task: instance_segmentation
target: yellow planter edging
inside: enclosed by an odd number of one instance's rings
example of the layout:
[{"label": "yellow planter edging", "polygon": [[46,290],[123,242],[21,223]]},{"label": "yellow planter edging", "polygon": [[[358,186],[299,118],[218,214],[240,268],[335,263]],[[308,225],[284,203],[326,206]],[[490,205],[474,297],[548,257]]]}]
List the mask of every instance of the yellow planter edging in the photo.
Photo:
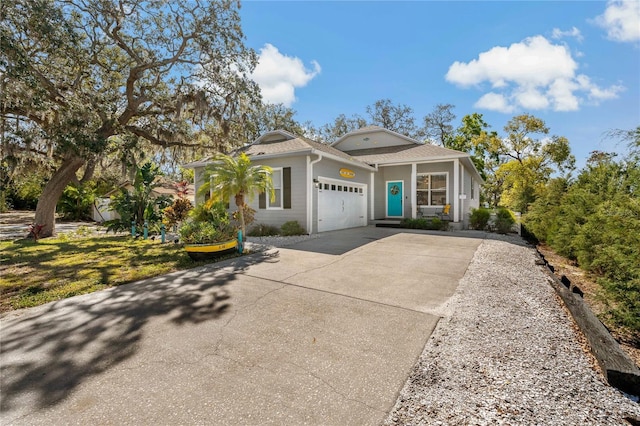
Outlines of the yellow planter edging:
[{"label": "yellow planter edging", "polygon": [[185,244],[185,248],[187,252],[200,253],[212,253],[232,249],[237,247],[237,240],[233,240],[227,242],[215,244]]}]

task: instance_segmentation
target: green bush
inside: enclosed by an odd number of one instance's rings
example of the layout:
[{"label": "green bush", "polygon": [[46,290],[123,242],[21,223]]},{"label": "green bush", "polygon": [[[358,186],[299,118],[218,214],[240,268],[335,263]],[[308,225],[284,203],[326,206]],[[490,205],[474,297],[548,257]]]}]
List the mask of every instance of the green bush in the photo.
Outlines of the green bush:
[{"label": "green bush", "polygon": [[64,219],[73,220],[91,220],[92,208],[94,204],[95,196],[95,184],[89,182],[84,184],[71,184],[66,187],[57,205],[57,211],[63,215]]},{"label": "green bush", "polygon": [[411,229],[434,230],[448,230],[448,222],[435,218],[430,219],[422,218],[413,219],[411,218],[406,218],[401,221],[400,226],[406,228]]},{"label": "green bush", "polygon": [[237,229],[230,223],[230,219],[224,202],[209,204],[205,203],[191,210],[188,219],[183,222],[179,230],[180,240],[186,244],[197,244],[216,243],[225,242],[237,238]]},{"label": "green bush", "polygon": [[593,153],[586,166],[573,181],[550,182],[525,217],[525,222],[540,240],[545,242],[559,254],[577,261],[581,268],[597,276],[597,282],[600,286],[598,294],[608,309],[600,317],[608,326],[615,329],[640,346],[640,256],[640,149],[640,143],[636,142],[636,148],[627,158],[615,162],[615,155],[597,152]]},{"label": "green bush", "polygon": [[303,235],[307,233],[305,229],[296,221],[289,221],[284,223],[281,227],[281,235],[286,236],[290,236]]},{"label": "green bush", "polygon": [[496,219],[495,223],[496,231],[502,234],[506,234],[512,231],[512,228],[515,223],[515,219],[512,213],[508,209],[504,208],[499,208],[496,213]]},{"label": "green bush", "polygon": [[248,232],[248,236],[255,237],[275,236],[280,234],[280,230],[277,226],[262,224],[257,224],[251,228]]},{"label": "green bush", "polygon": [[486,229],[488,223],[490,218],[491,214],[490,210],[485,208],[479,208],[477,209],[472,209],[470,217],[470,226],[474,229],[478,230],[482,230]]}]

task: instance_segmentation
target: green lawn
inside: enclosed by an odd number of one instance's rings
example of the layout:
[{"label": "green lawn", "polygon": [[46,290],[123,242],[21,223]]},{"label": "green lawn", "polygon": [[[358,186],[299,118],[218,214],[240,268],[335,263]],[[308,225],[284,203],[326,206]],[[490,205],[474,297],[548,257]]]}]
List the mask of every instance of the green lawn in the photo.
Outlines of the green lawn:
[{"label": "green lawn", "polygon": [[0,241],[0,312],[39,305],[49,302],[179,270],[190,268],[208,263],[207,261],[195,262],[190,259],[181,245],[148,240],[134,240],[125,236],[73,238],[63,235],[61,237],[44,239],[35,243],[31,240],[7,241]]}]

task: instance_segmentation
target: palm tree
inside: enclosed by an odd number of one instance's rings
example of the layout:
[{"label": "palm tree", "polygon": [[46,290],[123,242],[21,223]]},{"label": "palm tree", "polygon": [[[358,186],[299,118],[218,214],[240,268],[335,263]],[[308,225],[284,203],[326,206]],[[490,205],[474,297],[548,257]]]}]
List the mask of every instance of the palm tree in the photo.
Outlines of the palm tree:
[{"label": "palm tree", "polygon": [[272,167],[261,165],[252,165],[250,159],[244,152],[237,157],[221,154],[217,155],[214,159],[214,163],[205,168],[204,177],[204,182],[198,192],[200,196],[207,193],[212,193],[212,201],[223,201],[228,202],[233,196],[238,210],[243,238],[244,241],[246,235],[244,214],[245,202],[245,195],[250,201],[256,193],[269,192],[271,200],[276,199],[272,181]]}]

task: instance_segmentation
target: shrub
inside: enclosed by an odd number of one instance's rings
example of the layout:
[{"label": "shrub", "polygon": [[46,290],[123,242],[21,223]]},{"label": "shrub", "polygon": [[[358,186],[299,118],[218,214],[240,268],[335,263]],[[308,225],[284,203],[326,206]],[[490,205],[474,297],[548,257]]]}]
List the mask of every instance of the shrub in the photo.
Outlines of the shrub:
[{"label": "shrub", "polygon": [[306,230],[296,221],[289,221],[284,223],[281,227],[281,234],[284,236],[290,236],[301,235],[306,234]]},{"label": "shrub", "polygon": [[182,198],[177,198],[170,207],[166,207],[163,211],[164,218],[163,222],[168,226],[172,226],[182,221],[186,218],[188,213],[193,207],[191,203],[188,199]]},{"label": "shrub", "polygon": [[251,228],[248,232],[248,236],[255,237],[274,236],[280,234],[280,230],[277,226],[262,224],[257,224]]},{"label": "shrub", "polygon": [[496,213],[496,221],[495,225],[498,233],[505,234],[511,232],[512,228],[515,223],[515,219],[512,214],[508,209],[504,208],[499,208]]},{"label": "shrub", "polygon": [[57,207],[58,212],[62,213],[64,219],[73,220],[78,220],[91,219],[91,211],[94,204],[95,196],[95,185],[91,183],[86,183],[84,184],[70,184],[64,189],[63,193],[58,202]]},{"label": "shrub", "polygon": [[482,230],[486,229],[488,223],[490,218],[491,214],[490,210],[485,208],[479,208],[477,209],[472,209],[470,217],[470,226],[474,229],[478,230]]},{"label": "shrub", "polygon": [[183,222],[179,230],[180,238],[183,243],[190,244],[198,244],[215,243],[228,241],[236,238],[236,228],[231,225],[229,216],[227,212],[225,203],[219,202],[217,203],[207,203],[200,205],[192,210],[187,220]]},{"label": "shrub", "polygon": [[422,218],[414,219],[406,218],[401,221],[401,227],[411,229],[434,230],[448,230],[448,222],[435,218],[430,219]]}]

